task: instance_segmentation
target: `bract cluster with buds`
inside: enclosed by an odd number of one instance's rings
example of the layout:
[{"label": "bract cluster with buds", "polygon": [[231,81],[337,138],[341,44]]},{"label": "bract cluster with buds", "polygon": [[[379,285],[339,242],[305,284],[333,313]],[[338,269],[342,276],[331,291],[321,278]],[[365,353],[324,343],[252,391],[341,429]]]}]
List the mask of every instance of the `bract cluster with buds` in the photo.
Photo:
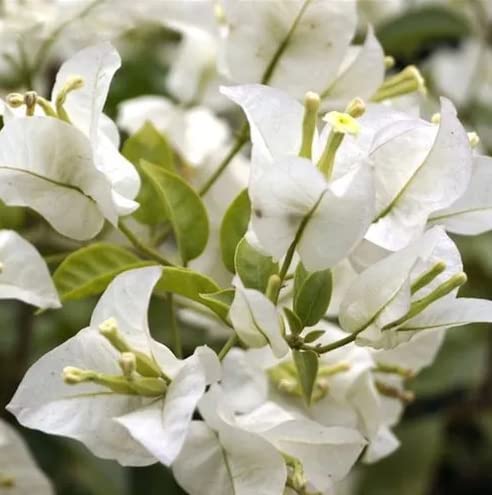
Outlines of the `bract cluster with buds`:
[{"label": "bract cluster with buds", "polygon": [[[428,97],[425,80],[415,65],[394,69],[395,60],[383,50],[370,25],[358,37],[357,1],[316,0],[153,2],[121,2],[132,27],[155,19],[182,34],[169,70],[168,96],[146,95],[119,103],[116,124],[103,111],[113,77],[122,61],[109,40],[86,44],[61,65],[49,98],[30,87],[6,95],[0,136],[0,200],[8,207],[28,208],[39,231],[54,245],[66,248],[48,252],[34,229],[0,230],[0,298],[16,299],[45,311],[70,301],[99,296],[89,324],[36,361],[25,374],[7,408],[22,426],[81,441],[95,455],[130,467],[160,463],[170,468],[180,486],[189,494],[246,495],[330,495],[359,463],[373,463],[393,453],[400,444],[393,431],[407,404],[416,399],[407,382],[434,361],[448,329],[473,323],[492,323],[492,301],[458,296],[467,279],[453,234],[472,236],[492,230],[492,159],[480,153],[478,134],[466,130],[451,99],[441,98],[439,115],[429,116],[420,104]],[[60,28],[57,9],[42,22],[63,41],[65,30],[86,18],[103,21],[116,2],[89,2]],[[51,487],[28,461],[30,471],[4,461],[0,433],[0,488],[22,486],[26,474],[40,484],[35,493],[51,493]],[[41,77],[41,65],[35,59],[27,65]],[[18,463],[30,460],[23,449]],[[129,136],[121,145],[120,129]]]}]

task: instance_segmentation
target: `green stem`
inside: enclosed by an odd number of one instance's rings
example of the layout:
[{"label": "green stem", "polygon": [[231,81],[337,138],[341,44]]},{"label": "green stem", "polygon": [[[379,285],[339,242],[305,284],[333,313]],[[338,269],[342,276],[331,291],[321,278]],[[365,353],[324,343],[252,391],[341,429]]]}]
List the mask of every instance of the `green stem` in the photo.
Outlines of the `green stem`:
[{"label": "green stem", "polygon": [[199,190],[199,195],[204,196],[215,183],[219,178],[234,158],[239,152],[249,139],[249,129],[246,123],[241,130],[234,144],[229,152],[218,166],[211,176]]},{"label": "green stem", "polygon": [[237,334],[233,333],[226,342],[218,354],[218,357],[221,362],[224,358],[225,358],[228,353],[234,346],[238,341]]},{"label": "green stem", "polygon": [[174,352],[176,356],[180,359],[182,359],[183,355],[181,336],[180,329],[178,325],[176,317],[176,313],[174,303],[174,298],[172,293],[168,293],[168,301],[167,299],[168,313],[170,326]]},{"label": "green stem", "polygon": [[144,254],[149,258],[152,259],[165,266],[174,266],[174,264],[172,263],[155,250],[147,245],[140,241],[134,233],[121,221],[119,222],[118,229],[122,234],[126,236],[129,241],[134,245],[137,250]]},{"label": "green stem", "polygon": [[362,332],[365,328],[363,329],[348,335],[347,337],[343,338],[331,343],[324,346],[317,347],[309,346],[303,346],[303,349],[306,348],[306,350],[312,350],[319,354],[323,354],[344,346],[347,345],[355,340],[358,334]]},{"label": "green stem", "polygon": [[321,201],[324,196],[324,191],[320,196],[316,203],[308,213],[302,220],[296,233],[295,237],[293,241],[289,247],[281,267],[279,275],[280,281],[278,285],[279,286],[279,290],[275,297],[271,299],[273,303],[277,304],[280,290],[288,274],[289,269],[296,250],[296,248],[302,237],[304,231],[306,227],[312,216],[318,207]]}]

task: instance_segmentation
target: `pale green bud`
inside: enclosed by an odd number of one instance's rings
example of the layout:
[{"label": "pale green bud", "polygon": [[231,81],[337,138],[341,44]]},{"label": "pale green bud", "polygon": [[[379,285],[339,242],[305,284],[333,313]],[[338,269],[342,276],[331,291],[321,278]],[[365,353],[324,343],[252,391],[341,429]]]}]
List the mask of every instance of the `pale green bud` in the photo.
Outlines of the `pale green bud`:
[{"label": "pale green bud", "polygon": [[137,368],[137,362],[135,354],[131,352],[123,352],[120,357],[118,362],[122,371],[124,376],[128,378],[132,378]]},{"label": "pale green bud", "polygon": [[364,115],[364,114],[366,110],[366,105],[364,101],[360,98],[354,98],[348,105],[345,111],[349,115],[354,118],[359,118]]},{"label": "pale green bud", "polygon": [[319,95],[313,92],[307,92],[304,101],[304,113],[302,133],[302,142],[299,156],[310,159],[312,155],[312,146],[317,124],[318,113],[320,105],[320,99]]}]

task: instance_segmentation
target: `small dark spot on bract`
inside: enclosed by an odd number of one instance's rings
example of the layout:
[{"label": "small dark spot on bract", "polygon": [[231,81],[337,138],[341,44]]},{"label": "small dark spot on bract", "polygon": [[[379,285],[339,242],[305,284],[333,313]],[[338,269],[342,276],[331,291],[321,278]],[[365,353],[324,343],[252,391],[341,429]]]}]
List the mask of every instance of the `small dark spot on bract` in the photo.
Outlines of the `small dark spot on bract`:
[{"label": "small dark spot on bract", "polygon": [[263,213],[261,209],[254,209],[254,213],[256,217],[261,218],[263,217]]}]

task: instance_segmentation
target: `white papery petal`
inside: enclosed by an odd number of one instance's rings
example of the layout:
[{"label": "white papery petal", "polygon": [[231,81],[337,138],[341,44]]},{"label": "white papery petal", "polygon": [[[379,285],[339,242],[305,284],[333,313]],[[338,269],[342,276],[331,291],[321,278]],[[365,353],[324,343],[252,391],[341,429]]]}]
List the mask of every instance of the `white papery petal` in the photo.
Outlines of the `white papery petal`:
[{"label": "white papery petal", "polygon": [[15,119],[7,123],[0,133],[0,198],[8,205],[30,207],[42,215],[58,232],[77,240],[85,240],[94,237],[102,227],[105,217],[113,223],[117,223],[117,213],[112,202],[110,185],[105,176],[95,168],[90,144],[86,137],[72,126],[54,118],[31,117]]},{"label": "white papery petal", "polygon": [[[391,255],[372,265],[360,274],[348,289],[340,308],[340,324],[345,331],[352,332],[356,331],[375,322],[378,317],[388,323],[389,316],[385,316],[385,311],[391,311],[391,318],[398,318],[390,304],[398,301],[400,308],[396,313],[405,312],[404,308],[409,306],[410,300],[409,280],[411,272],[419,259],[427,259],[441,238],[442,229],[435,228],[430,230],[421,238],[406,248]],[[399,296],[404,299],[399,301]]]},{"label": "white papery petal", "polygon": [[173,473],[179,484],[191,495],[202,495],[205,485],[210,493],[217,495],[256,495],[263,493],[270,495],[283,495],[287,474],[283,459],[274,447],[257,435],[243,431],[226,425],[218,435],[203,422],[195,421],[191,424],[190,433],[180,454],[173,465]]},{"label": "white papery petal", "polygon": [[432,126],[419,122],[413,125],[411,121],[401,123],[383,134],[377,141],[371,155],[375,163],[377,212],[376,223],[368,231],[367,239],[390,250],[401,249],[422,232],[430,214],[450,205],[465,192],[471,173],[472,156],[467,134],[457,117],[455,108],[447,99],[441,99],[441,123],[434,142],[429,148],[435,130]]},{"label": "white papery petal", "polygon": [[71,92],[68,96],[64,106],[68,113],[73,124],[81,130],[93,143],[97,143],[101,116],[108,93],[112,78],[121,65],[121,59],[118,53],[109,42],[101,42],[80,51],[64,63],[58,72],[55,84],[52,91],[52,101],[54,101],[62,88],[71,76],[81,76],[84,80],[84,85],[81,89]]},{"label": "white papery petal", "polygon": [[372,220],[374,195],[372,174],[368,165],[364,164],[357,169],[330,183],[320,202],[306,226],[297,248],[300,258],[308,271],[319,271],[333,266],[346,257],[364,236]]},{"label": "white papery petal", "polygon": [[0,420],[0,473],[6,477],[12,478],[14,485],[5,489],[9,495],[28,495],[32,494],[41,495],[54,495],[54,489],[48,479],[37,466],[34,459],[31,455],[22,437],[12,427],[2,420]]},{"label": "white papery petal", "polygon": [[308,420],[293,420],[282,423],[262,435],[273,443],[279,450],[301,460],[307,477],[317,488],[323,490],[330,485],[331,480],[340,480],[346,476],[356,461],[366,443],[361,434],[353,429],[338,427],[327,428]]},{"label": "white papery petal", "polygon": [[294,238],[304,217],[310,212],[326,189],[326,181],[322,175],[309,160],[293,156],[283,158],[272,165],[269,171],[264,173],[258,181],[252,183],[249,190],[252,206],[252,216],[251,225],[258,239],[268,253],[276,259],[283,257]]},{"label": "white papery petal", "polygon": [[28,370],[7,408],[23,426],[40,430],[46,433],[66,436],[81,441],[97,456],[116,460],[124,465],[146,465],[154,463],[155,459],[132,438],[121,425],[112,419],[146,405],[151,400],[136,396],[115,394],[101,386],[89,383],[82,383],[75,386],[65,384],[62,375],[63,369],[68,366],[94,370],[108,374],[121,374],[117,363],[118,353],[104,338],[90,329],[84,329],[75,336],[42,357]]},{"label": "white papery petal", "polygon": [[150,266],[126,271],[116,277],[109,285],[99,300],[91,317],[90,326],[93,331],[99,333],[99,327],[102,323],[111,318],[116,319],[119,329],[129,344],[142,352],[153,354],[155,359],[163,371],[169,376],[173,377],[180,369],[182,364],[167,347],[157,342],[151,337],[148,322],[148,309],[152,292],[162,273],[162,266]]},{"label": "white papery petal", "polygon": [[464,235],[478,235],[492,229],[492,158],[485,156],[475,156],[473,166],[471,180],[464,194],[451,206],[432,215],[430,219],[430,223],[444,225],[447,230],[453,233]]},{"label": "white papery petal", "polygon": [[371,441],[363,455],[363,462],[369,464],[375,463],[394,452],[400,445],[399,441],[389,428],[383,426],[378,432],[377,436]]},{"label": "white papery petal", "polygon": [[17,299],[41,308],[57,308],[62,306],[45,261],[34,247],[15,232],[3,229],[0,233],[0,262],[2,266],[0,273],[0,299]]},{"label": "white papery petal", "polygon": [[244,351],[240,349],[234,348],[228,354],[223,362],[223,378],[221,384],[228,402],[231,407],[234,411],[243,413],[248,412],[257,406],[266,401],[268,389],[268,381],[265,373],[261,368],[253,367],[247,359]]},{"label": "white papery petal", "polygon": [[327,87],[336,76],[340,64],[356,28],[355,2],[327,2],[323,0],[294,0],[287,2],[277,0],[265,2],[228,0],[223,3],[228,26],[228,33],[223,42],[224,57],[228,74],[233,81],[251,83],[262,82],[272,60],[278,57],[276,66],[268,82],[272,86],[281,88],[296,96],[302,97],[307,90],[320,92]]},{"label": "white papery petal", "polygon": [[253,177],[257,178],[265,171],[269,169],[269,165],[276,159],[284,155],[298,155],[301,145],[304,108],[299,102],[282,91],[267,86],[256,84],[220,88],[222,93],[242,108],[249,122],[251,138],[253,145],[252,157],[253,167]]},{"label": "white papery petal", "polygon": [[343,110],[348,103],[356,96],[361,98],[366,101],[372,97],[383,82],[385,73],[384,60],[384,52],[371,27],[370,26],[364,42],[361,47],[355,49],[357,52],[339,74],[337,78],[328,89],[323,92],[323,108]]},{"label": "white papery petal", "polygon": [[130,214],[137,209],[139,205],[133,199],[137,196],[141,183],[138,173],[133,165],[125,158],[120,154],[118,150],[106,135],[101,135],[97,148],[95,150],[95,165],[107,178],[111,184],[112,188],[112,199],[119,216],[125,216]]},{"label": "white papery petal", "polygon": [[180,452],[184,442],[197,404],[205,391],[206,382],[205,377],[205,371],[198,357],[194,355],[187,359],[184,365],[172,382],[166,394],[165,399],[156,401],[148,406],[116,419],[116,421],[125,427],[133,438],[139,442],[164,465],[170,466]]},{"label": "white papery petal", "polygon": [[[170,67],[167,77],[167,87],[170,93],[180,101],[188,104],[200,98],[204,82],[216,71],[217,43],[216,36],[212,36],[204,30],[189,28],[182,30],[183,37],[180,44],[178,51]],[[214,8],[210,6],[210,12]]]},{"label": "white papery petal", "polygon": [[174,116],[178,109],[174,107],[172,102],[167,98],[159,96],[142,96],[127,100],[118,105],[118,113],[117,122],[120,127],[129,134],[134,134],[148,121],[152,123],[158,130],[165,130],[173,120],[169,117]]},{"label": "white papery petal", "polygon": [[262,347],[269,344],[277,357],[282,357],[288,352],[289,348],[283,336],[282,324],[274,304],[265,296],[261,292],[251,289],[245,289],[239,286],[236,290],[234,299],[230,309],[229,315],[234,328],[240,339],[250,347]]},{"label": "white papery petal", "polygon": [[390,365],[397,365],[401,367],[410,369],[416,372],[432,364],[443,343],[445,334],[442,330],[437,329],[420,333],[414,337],[409,342],[404,343],[393,349],[373,351],[374,360],[378,363]]}]

